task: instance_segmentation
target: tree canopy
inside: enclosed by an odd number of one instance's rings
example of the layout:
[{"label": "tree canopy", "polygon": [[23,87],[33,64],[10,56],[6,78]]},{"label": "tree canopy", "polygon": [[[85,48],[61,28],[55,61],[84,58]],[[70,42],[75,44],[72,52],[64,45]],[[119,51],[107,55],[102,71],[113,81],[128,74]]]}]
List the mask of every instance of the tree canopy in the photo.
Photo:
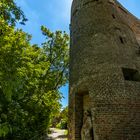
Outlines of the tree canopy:
[{"label": "tree canopy", "polygon": [[12,25],[15,25],[18,20],[21,24],[26,24],[24,23],[28,20],[27,19],[24,14],[20,7],[18,7],[14,0],[1,0],[0,3],[0,16],[1,20],[3,18],[5,21],[6,22]]},{"label": "tree canopy", "polygon": [[0,12],[1,10],[0,19],[0,139],[5,140],[24,140],[28,139],[39,140],[41,134],[45,133],[49,126],[52,118],[59,112],[61,107],[60,100],[62,96],[58,89],[68,81],[68,77],[69,41],[69,36],[64,32],[60,31],[52,32],[44,26],[41,27],[42,32],[46,39],[42,45],[42,46],[35,45],[31,45],[30,40],[32,36],[24,32],[20,29],[16,29],[15,26],[16,21],[20,20],[24,23],[26,19],[23,13],[13,0],[2,0],[0,3]]}]

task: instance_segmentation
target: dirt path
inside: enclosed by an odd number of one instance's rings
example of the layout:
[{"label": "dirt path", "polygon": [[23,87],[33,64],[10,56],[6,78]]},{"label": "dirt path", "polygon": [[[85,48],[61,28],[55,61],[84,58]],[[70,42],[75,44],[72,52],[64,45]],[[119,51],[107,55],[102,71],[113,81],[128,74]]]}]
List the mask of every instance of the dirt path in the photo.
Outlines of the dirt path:
[{"label": "dirt path", "polygon": [[54,128],[52,128],[50,129],[52,133],[48,135],[50,137],[45,140],[67,140],[67,138],[66,133],[65,135],[66,130],[62,130]]}]

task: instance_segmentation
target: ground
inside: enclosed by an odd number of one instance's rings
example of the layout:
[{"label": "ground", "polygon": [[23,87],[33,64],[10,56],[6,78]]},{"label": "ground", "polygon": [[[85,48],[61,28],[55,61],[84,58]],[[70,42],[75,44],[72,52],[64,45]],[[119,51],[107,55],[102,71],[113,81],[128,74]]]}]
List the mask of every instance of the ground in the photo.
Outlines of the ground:
[{"label": "ground", "polygon": [[50,129],[51,133],[52,134],[47,135],[50,137],[45,140],[67,140],[67,130],[64,130],[53,128]]}]

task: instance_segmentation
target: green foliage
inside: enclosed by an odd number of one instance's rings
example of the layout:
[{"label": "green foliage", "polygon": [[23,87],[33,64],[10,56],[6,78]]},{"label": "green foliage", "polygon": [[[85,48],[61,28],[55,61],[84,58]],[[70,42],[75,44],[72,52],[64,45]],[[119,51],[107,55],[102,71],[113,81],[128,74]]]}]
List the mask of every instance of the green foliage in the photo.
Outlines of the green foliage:
[{"label": "green foliage", "polygon": [[65,130],[64,134],[67,136],[68,134],[68,130]]},{"label": "green foliage", "polygon": [[69,36],[64,32],[63,34],[61,31],[57,31],[54,33],[50,31],[46,28],[43,25],[41,28],[42,32],[46,37],[46,42],[42,44],[46,54],[47,54],[48,58],[48,60],[50,63],[50,72],[51,70],[50,76],[53,83],[54,89],[57,89],[61,87],[61,85],[66,83],[68,78],[68,70],[69,48],[68,49],[69,43]]},{"label": "green foliage", "polygon": [[[68,124],[68,107],[66,107],[60,113],[59,117],[54,118],[57,119],[55,120],[57,122],[56,127],[61,129],[67,129],[67,124]],[[57,120],[57,121],[56,120]]]},{"label": "green foliage", "polygon": [[16,21],[20,21],[21,24],[25,24],[25,23],[27,20],[22,10],[16,5],[15,0],[1,0],[0,3],[0,19],[3,19],[8,23],[12,25],[15,25],[16,23]]},{"label": "green foliage", "polygon": [[8,25],[8,24],[4,19],[0,21],[0,29],[1,33],[0,38],[0,139],[5,140],[27,140],[32,138],[34,140],[40,140],[40,135],[45,133],[49,126],[51,121],[54,116],[59,113],[61,106],[59,102],[62,97],[60,91],[59,93],[59,88],[67,82],[68,78],[68,55],[69,37],[65,32],[57,31],[54,33],[50,31],[42,25],[42,32],[46,37],[46,41],[42,45],[42,47],[38,47],[37,45],[30,45],[31,36],[25,33],[21,30],[17,30],[13,27]]}]

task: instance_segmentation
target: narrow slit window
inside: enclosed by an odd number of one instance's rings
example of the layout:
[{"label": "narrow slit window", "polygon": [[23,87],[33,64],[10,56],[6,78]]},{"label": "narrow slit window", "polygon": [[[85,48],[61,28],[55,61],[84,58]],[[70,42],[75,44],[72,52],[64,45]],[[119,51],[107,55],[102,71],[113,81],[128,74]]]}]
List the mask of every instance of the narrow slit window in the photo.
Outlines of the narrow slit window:
[{"label": "narrow slit window", "polygon": [[116,18],[114,14],[112,14],[112,17],[115,19]]},{"label": "narrow slit window", "polygon": [[140,75],[138,71],[138,70],[127,68],[122,68],[124,79],[130,81],[136,81],[140,82]]},{"label": "narrow slit window", "polygon": [[120,36],[119,38],[121,43],[124,44],[124,39]]}]

